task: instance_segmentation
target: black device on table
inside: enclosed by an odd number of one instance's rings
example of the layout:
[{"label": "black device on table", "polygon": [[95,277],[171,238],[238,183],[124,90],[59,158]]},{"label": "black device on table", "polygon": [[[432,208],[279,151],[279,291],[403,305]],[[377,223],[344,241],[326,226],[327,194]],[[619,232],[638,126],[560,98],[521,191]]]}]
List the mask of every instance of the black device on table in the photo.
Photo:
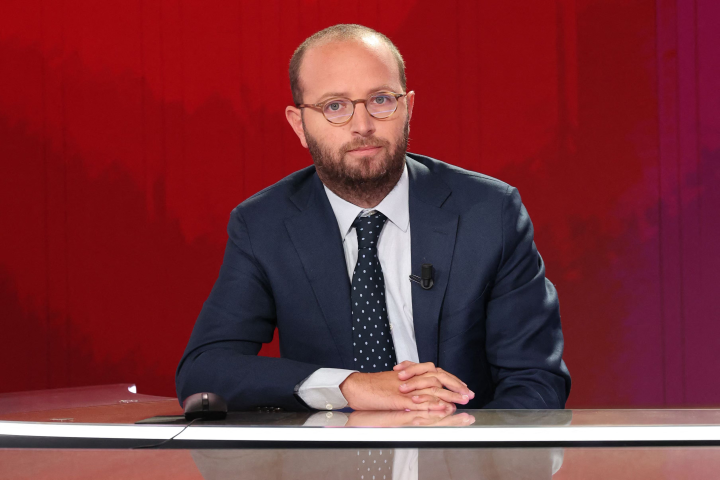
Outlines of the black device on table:
[{"label": "black device on table", "polygon": [[226,418],[227,412],[227,402],[219,395],[208,392],[203,392],[191,395],[184,400],[183,405],[185,419],[188,420],[200,419],[205,420],[221,420]]}]

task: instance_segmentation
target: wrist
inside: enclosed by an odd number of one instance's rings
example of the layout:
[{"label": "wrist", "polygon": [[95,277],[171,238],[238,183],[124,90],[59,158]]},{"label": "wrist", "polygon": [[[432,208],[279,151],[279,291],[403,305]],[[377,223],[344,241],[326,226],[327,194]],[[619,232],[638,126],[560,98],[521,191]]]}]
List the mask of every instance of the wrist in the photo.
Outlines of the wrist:
[{"label": "wrist", "polygon": [[349,407],[353,408],[353,402],[356,383],[360,374],[359,372],[353,372],[341,383],[339,387],[342,394],[348,403]]}]

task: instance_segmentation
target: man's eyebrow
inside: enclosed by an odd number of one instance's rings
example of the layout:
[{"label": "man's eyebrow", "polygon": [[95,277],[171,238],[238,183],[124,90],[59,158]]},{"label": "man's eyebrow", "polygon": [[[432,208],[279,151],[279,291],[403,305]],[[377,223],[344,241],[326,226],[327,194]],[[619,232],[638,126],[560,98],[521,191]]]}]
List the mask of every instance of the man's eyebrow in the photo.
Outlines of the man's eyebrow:
[{"label": "man's eyebrow", "polygon": [[[349,98],[349,94],[346,92],[329,92],[324,94],[320,97],[316,103],[322,103],[323,99],[336,97],[344,97]],[[382,85],[372,89],[368,90],[368,95],[375,92],[382,91],[394,91],[394,89],[386,84]]]}]

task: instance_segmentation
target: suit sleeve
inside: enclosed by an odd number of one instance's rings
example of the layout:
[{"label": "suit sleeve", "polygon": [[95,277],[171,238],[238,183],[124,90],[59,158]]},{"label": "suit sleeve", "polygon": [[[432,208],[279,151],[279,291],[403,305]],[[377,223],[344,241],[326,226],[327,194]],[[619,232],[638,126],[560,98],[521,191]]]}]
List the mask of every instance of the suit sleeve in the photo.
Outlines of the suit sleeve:
[{"label": "suit sleeve", "polygon": [[544,263],[536,248],[533,238],[533,226],[517,190],[508,186],[502,207],[503,245],[501,260],[487,309],[487,354],[495,387],[494,399],[483,408],[506,409],[522,408],[531,409],[551,409],[564,408],[570,389],[570,376],[562,357],[564,345],[557,292],[552,283],[546,279]]},{"label": "suit sleeve", "polygon": [[282,358],[261,357],[257,355],[262,345],[272,340],[276,325],[276,312],[273,294],[266,275],[254,256],[246,224],[237,208],[232,212],[228,227],[229,237],[219,275],[197,319],[189,342],[176,372],[176,388],[180,403],[189,395],[200,392],[211,392],[224,396],[231,410],[243,410],[260,406],[280,407],[289,410],[308,410],[307,406],[294,393],[295,386],[315,372],[320,366]]}]

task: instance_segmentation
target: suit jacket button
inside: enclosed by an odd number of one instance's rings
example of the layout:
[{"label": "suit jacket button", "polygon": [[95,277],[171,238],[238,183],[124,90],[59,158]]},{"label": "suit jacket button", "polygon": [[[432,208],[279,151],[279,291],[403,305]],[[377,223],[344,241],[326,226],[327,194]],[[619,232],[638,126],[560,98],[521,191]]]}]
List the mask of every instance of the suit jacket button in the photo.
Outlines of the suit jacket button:
[{"label": "suit jacket button", "polygon": [[329,402],[326,406],[327,411],[328,410],[332,410],[333,407],[332,406]]}]

